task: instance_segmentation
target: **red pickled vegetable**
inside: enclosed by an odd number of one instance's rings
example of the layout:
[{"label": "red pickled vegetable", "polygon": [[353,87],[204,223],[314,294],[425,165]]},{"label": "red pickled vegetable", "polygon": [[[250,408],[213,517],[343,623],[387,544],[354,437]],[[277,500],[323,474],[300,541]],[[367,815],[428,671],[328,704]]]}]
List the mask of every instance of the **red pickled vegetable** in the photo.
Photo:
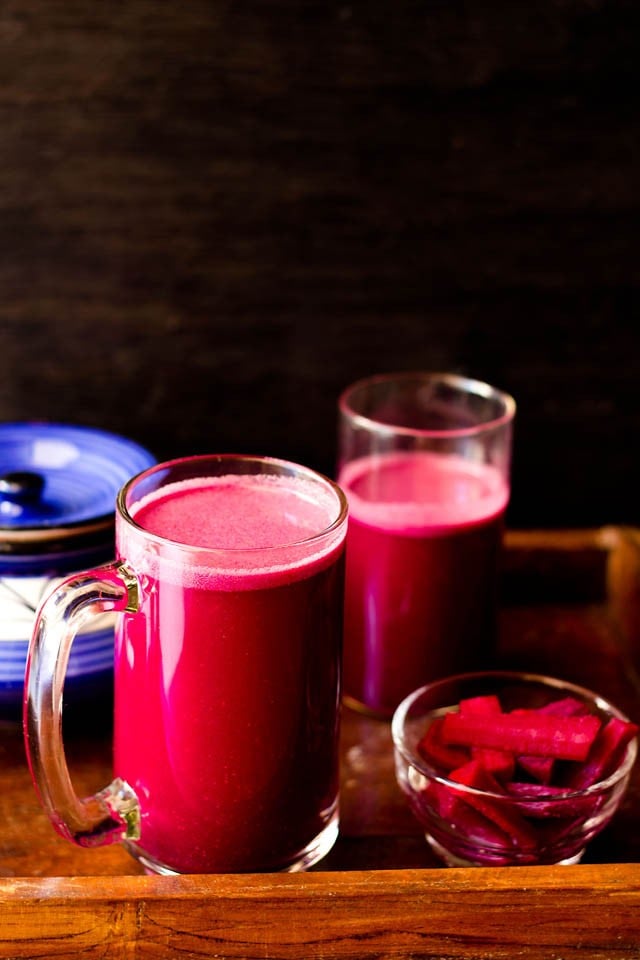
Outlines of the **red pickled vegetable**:
[{"label": "red pickled vegetable", "polygon": [[[473,747],[471,751],[471,757],[479,761],[488,770],[501,781],[512,779],[514,772],[515,762],[513,753],[500,749],[481,747]],[[459,711],[464,716],[481,716],[489,717],[502,715],[501,705],[497,696],[490,694],[461,700],[459,704]]]},{"label": "red pickled vegetable", "polygon": [[469,754],[466,749],[445,744],[442,739],[442,728],[444,717],[440,716],[434,718],[417,745],[417,749],[422,758],[439,770],[447,772],[465,763],[469,758]]},{"label": "red pickled vegetable", "polygon": [[493,694],[490,694],[462,699],[459,704],[459,711],[464,715],[485,715],[494,715],[502,713],[500,702],[497,696]]},{"label": "red pickled vegetable", "polygon": [[549,757],[529,756],[517,756],[517,765],[528,775],[541,784],[549,784],[552,780],[555,762],[554,758]]},{"label": "red pickled vegetable", "polygon": [[474,747],[470,750],[472,759],[479,761],[485,769],[491,773],[501,782],[507,781],[512,779],[515,771],[515,759],[513,754],[506,751],[483,747]]},{"label": "red pickled vegetable", "polygon": [[571,796],[572,788],[539,784],[524,783],[513,781],[507,784],[507,790],[510,795],[519,799],[518,806],[519,810],[528,817],[543,819],[550,817],[576,820],[580,820],[594,815],[601,803],[601,797],[588,795],[582,796]]},{"label": "red pickled vegetable", "polygon": [[459,801],[455,822],[457,829],[463,833],[467,839],[477,844],[488,845],[501,850],[510,846],[510,837],[498,825],[463,801]]},{"label": "red pickled vegetable", "polygon": [[[504,831],[509,837],[513,845],[526,849],[536,847],[536,833],[509,800],[505,797],[506,802],[500,799],[500,796],[487,796],[470,792],[465,795],[465,802],[472,806]],[[466,786],[494,794],[506,796],[497,780],[476,759],[450,773],[450,779]]]},{"label": "red pickled vegetable", "polygon": [[569,716],[584,715],[589,713],[589,708],[584,702],[575,697],[569,695],[552,701],[538,708],[537,712],[547,713],[562,716]]},{"label": "red pickled vegetable", "polygon": [[607,777],[615,768],[628,744],[637,734],[639,729],[637,725],[629,721],[624,721],[616,717],[611,717],[599,731],[586,760],[573,774],[570,779],[570,786],[574,789],[583,789]]},{"label": "red pickled vegetable", "polygon": [[467,839],[479,844],[492,846],[500,849],[511,845],[508,835],[494,822],[488,819],[462,799],[460,795],[450,788],[433,780],[426,789],[425,794],[439,816]]},{"label": "red pickled vegetable", "polygon": [[[527,774],[535,780],[543,784],[551,784],[554,774],[555,762],[554,757],[520,756],[516,758],[518,766]],[[550,714],[560,716],[573,716],[586,714],[590,711],[584,702],[573,696],[569,695],[549,702],[537,708],[533,712]],[[523,709],[516,712],[520,715],[528,715],[530,710]]]},{"label": "red pickled vegetable", "polygon": [[453,712],[445,714],[442,731],[443,741],[448,744],[476,747],[485,747],[507,750],[519,755],[530,755],[582,761],[586,759],[601,722],[595,715],[573,716],[566,717],[532,711],[526,715],[511,713],[487,716],[468,716]]},{"label": "red pickled vegetable", "polygon": [[541,798],[547,799],[565,796],[572,792],[571,788],[558,786],[532,783],[527,783],[516,781],[512,781],[507,784],[507,789],[508,793],[515,797],[522,797],[530,800],[537,801]]}]

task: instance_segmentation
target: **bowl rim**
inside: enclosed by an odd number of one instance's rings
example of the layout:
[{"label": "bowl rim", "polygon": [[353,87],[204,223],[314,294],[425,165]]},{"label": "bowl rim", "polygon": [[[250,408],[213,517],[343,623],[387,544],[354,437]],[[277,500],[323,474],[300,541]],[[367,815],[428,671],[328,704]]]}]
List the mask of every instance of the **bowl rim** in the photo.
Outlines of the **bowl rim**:
[{"label": "bowl rim", "polygon": [[465,785],[449,778],[407,747],[404,732],[404,726],[409,710],[427,691],[448,684],[487,679],[533,683],[575,694],[591,702],[601,711],[626,722],[631,722],[629,717],[609,700],[587,687],[554,676],[528,671],[506,670],[489,670],[465,672],[439,678],[415,689],[401,701],[394,712],[391,722],[391,733],[394,749],[408,766],[412,767],[424,776],[454,790],[462,795],[466,793],[519,803],[546,802],[553,800],[557,802],[598,794],[606,791],[629,774],[635,762],[638,750],[638,736],[634,736],[627,745],[622,762],[607,778],[597,781],[584,788],[569,790],[562,794],[542,792],[512,796]]}]

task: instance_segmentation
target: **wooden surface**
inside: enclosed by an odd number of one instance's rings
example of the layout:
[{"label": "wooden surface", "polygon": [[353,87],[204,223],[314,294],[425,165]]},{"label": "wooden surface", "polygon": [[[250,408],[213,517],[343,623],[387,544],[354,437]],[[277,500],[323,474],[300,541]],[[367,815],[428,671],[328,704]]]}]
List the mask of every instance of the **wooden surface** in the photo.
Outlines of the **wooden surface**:
[{"label": "wooden surface", "polygon": [[12,935],[12,943],[0,942],[0,956],[22,957],[251,958],[294,960],[377,958],[423,960],[559,960],[637,960],[640,944],[639,869],[614,866],[563,867],[559,879],[545,869],[524,867],[502,872],[484,869],[381,871],[346,874],[330,873],[272,877],[115,878],[107,885],[100,879],[79,880],[55,878],[37,883],[27,880],[0,885],[2,938]]},{"label": "wooden surface", "polygon": [[390,369],[451,369],[486,379],[514,393],[518,406],[511,526],[638,523],[638,466],[633,439],[640,434],[638,323],[640,178],[638,174],[640,9],[632,0],[547,0],[481,3],[282,0],[254,4],[213,0],[160,3],[155,0],[2,0],[0,21],[0,420],[48,417],[113,429],[146,443],[159,455],[238,450],[287,456],[332,473],[335,462],[335,401],[340,390],[357,377]]},{"label": "wooden surface", "polygon": [[[146,877],[120,846],[84,851],[57,837],[39,806],[25,764],[19,727],[6,724],[0,742],[0,957],[134,957],[351,958],[459,958],[463,960],[637,960],[640,950],[640,769],[635,769],[627,799],[611,824],[589,847],[582,864],[573,867],[446,869],[433,857],[395,782],[388,724],[346,710],[343,723],[341,836],[330,854],[305,875]],[[640,716],[638,604],[640,577],[640,536],[636,530],[611,527],[586,531],[508,533],[499,659],[502,665],[548,671],[595,688],[637,720]],[[110,779],[109,731],[89,732],[89,716],[68,738],[69,761],[79,793],[92,792]]]}]

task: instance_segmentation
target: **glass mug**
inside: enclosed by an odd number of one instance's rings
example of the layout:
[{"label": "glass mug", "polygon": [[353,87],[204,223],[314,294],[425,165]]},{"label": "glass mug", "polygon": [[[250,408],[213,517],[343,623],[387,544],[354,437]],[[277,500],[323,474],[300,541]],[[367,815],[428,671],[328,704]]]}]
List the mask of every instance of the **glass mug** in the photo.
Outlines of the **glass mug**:
[{"label": "glass mug", "polygon": [[[338,833],[338,750],[346,500],[339,486],[303,466],[264,457],[222,455],[191,457],[153,466],[125,483],[116,500],[116,561],[70,577],[44,601],[37,615],[26,669],[24,717],[26,751],[36,790],[56,829],[67,839],[88,847],[121,840],[147,871],[161,873],[303,870],[329,852]],[[106,610],[119,611],[115,643],[114,688],[114,782],[94,796],[80,800],[73,790],[65,758],[61,723],[64,674],[73,638],[80,625]]]},{"label": "glass mug", "polygon": [[344,690],[347,703],[388,719],[402,699],[417,687],[445,675],[488,665],[495,633],[497,579],[504,513],[508,502],[512,428],[516,405],[511,397],[486,384],[452,374],[414,372],[374,376],[352,384],[339,398],[339,449],[338,482],[348,496],[350,513],[347,551],[344,654]]}]

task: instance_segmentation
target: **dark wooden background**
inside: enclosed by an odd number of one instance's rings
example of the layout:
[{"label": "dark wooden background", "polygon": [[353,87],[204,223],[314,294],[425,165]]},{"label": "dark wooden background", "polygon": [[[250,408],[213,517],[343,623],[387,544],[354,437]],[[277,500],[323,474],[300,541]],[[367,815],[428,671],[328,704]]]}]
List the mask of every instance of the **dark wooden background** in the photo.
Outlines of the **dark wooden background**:
[{"label": "dark wooden background", "polygon": [[0,6],[0,420],[51,419],[99,426],[135,437],[163,457],[193,452],[241,450],[287,456],[332,473],[335,455],[335,401],[340,390],[356,377],[396,369],[450,369],[488,380],[513,393],[519,405],[510,523],[521,526],[638,523],[640,412],[639,304],[640,10],[635,0],[541,0],[466,2],[231,0],[4,0]]}]

